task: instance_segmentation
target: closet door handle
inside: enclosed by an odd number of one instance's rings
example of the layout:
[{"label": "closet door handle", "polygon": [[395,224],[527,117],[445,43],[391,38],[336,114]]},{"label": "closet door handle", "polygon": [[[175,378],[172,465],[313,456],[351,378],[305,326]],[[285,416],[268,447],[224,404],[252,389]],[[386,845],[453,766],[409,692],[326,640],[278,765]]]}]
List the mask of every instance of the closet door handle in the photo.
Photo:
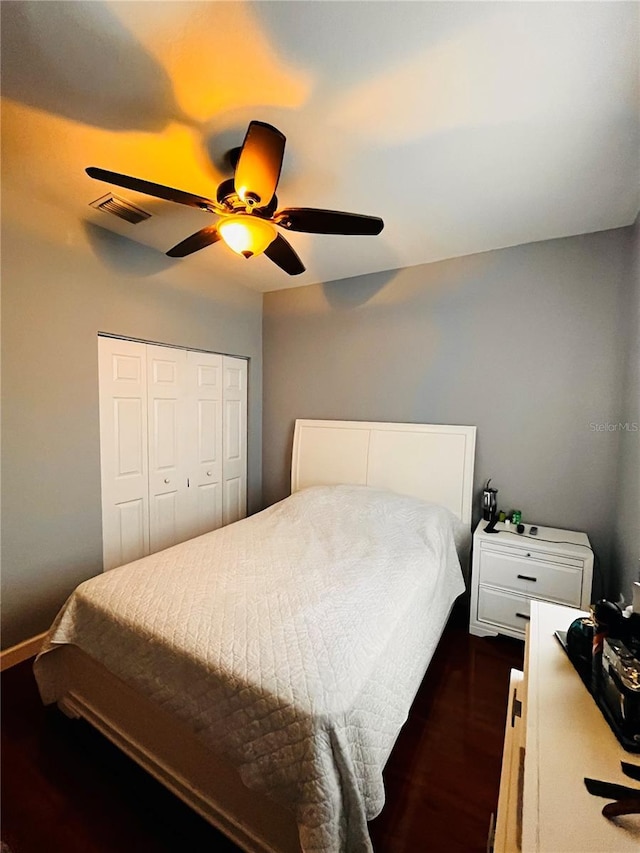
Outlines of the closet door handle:
[{"label": "closet door handle", "polygon": [[516,578],[526,580],[528,581],[537,582],[537,578],[520,574],[518,574]]},{"label": "closet door handle", "polygon": [[212,476],[212,472],[211,471],[207,471],[206,474],[209,478],[210,477]]},{"label": "closet door handle", "polygon": [[164,481],[165,484],[169,484],[170,483],[170,479],[169,478],[165,478]]},{"label": "closet door handle", "polygon": [[527,621],[530,621],[530,616],[519,612],[516,612],[516,616],[523,619]]}]

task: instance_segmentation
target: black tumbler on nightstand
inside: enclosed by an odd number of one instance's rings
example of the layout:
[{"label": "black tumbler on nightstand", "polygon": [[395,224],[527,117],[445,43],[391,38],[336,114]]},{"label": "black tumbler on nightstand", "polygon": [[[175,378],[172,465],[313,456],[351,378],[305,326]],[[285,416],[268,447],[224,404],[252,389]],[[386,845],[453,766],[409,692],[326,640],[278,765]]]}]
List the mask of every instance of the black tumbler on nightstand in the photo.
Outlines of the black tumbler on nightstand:
[{"label": "black tumbler on nightstand", "polygon": [[487,482],[483,490],[483,502],[482,506],[483,510],[483,519],[486,521],[490,521],[497,514],[497,489],[490,488],[491,477]]}]

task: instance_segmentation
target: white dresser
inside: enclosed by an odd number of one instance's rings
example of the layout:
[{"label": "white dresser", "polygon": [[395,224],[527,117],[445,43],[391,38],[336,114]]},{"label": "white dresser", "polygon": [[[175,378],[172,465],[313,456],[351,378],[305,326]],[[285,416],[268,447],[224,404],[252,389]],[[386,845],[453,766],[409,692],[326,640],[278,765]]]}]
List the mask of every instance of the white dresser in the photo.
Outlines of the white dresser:
[{"label": "white dresser", "polygon": [[508,529],[502,522],[495,525],[499,533],[489,534],[483,531],[489,522],[481,521],[474,532],[469,631],[476,636],[494,636],[499,633],[523,639],[530,616],[530,603],[536,599],[578,607],[587,608],[590,602],[593,567],[593,555],[587,534],[566,530],[539,526],[537,536],[530,536],[530,525],[526,523],[524,534],[518,534],[513,527]]},{"label": "white dresser", "polygon": [[602,808],[609,800],[589,795],[584,784],[584,776],[638,788],[639,784],[621,773],[621,760],[640,766],[640,755],[627,752],[620,745],[554,635],[555,630],[566,630],[575,617],[585,614],[575,609],[531,601],[531,620],[526,641],[524,673],[512,671],[494,846],[494,853],[621,853],[640,850],[640,816],[620,817],[618,825],[601,816]]}]

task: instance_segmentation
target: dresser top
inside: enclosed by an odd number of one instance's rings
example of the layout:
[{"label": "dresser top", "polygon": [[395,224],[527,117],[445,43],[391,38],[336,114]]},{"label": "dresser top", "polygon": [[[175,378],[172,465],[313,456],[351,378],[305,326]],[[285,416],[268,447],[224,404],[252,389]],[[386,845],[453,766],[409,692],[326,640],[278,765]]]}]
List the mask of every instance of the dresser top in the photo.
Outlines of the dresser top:
[{"label": "dresser top", "polygon": [[475,535],[476,540],[504,547],[522,548],[529,551],[533,550],[549,553],[556,553],[586,558],[593,554],[587,533],[549,527],[538,526],[538,534],[532,537],[529,533],[531,523],[525,523],[525,530],[523,534],[518,534],[514,525],[507,526],[502,522],[498,522],[496,526],[497,533],[489,534],[484,533],[484,528],[488,525],[487,521],[481,520],[476,528]]},{"label": "dresser top", "polygon": [[525,853],[584,853],[588,851],[614,853],[640,850],[640,824],[637,817],[629,817],[617,825],[602,816],[601,809],[609,800],[589,795],[584,784],[584,776],[634,787],[639,786],[623,774],[620,765],[621,760],[640,766],[640,755],[627,752],[620,745],[554,635],[555,630],[566,630],[574,619],[583,613],[575,609],[539,602],[532,602],[530,627],[527,645],[526,749],[522,848]]}]

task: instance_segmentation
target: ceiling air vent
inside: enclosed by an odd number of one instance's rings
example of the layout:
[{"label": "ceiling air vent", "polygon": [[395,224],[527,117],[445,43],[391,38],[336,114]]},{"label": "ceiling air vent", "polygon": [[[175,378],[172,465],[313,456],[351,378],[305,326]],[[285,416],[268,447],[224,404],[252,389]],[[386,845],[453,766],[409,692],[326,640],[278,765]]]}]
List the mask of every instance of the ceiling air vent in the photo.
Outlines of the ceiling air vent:
[{"label": "ceiling air vent", "polygon": [[108,194],[92,202],[90,206],[94,208],[114,215],[132,224],[136,224],[150,218],[151,214],[147,213],[121,198],[113,194]]}]

